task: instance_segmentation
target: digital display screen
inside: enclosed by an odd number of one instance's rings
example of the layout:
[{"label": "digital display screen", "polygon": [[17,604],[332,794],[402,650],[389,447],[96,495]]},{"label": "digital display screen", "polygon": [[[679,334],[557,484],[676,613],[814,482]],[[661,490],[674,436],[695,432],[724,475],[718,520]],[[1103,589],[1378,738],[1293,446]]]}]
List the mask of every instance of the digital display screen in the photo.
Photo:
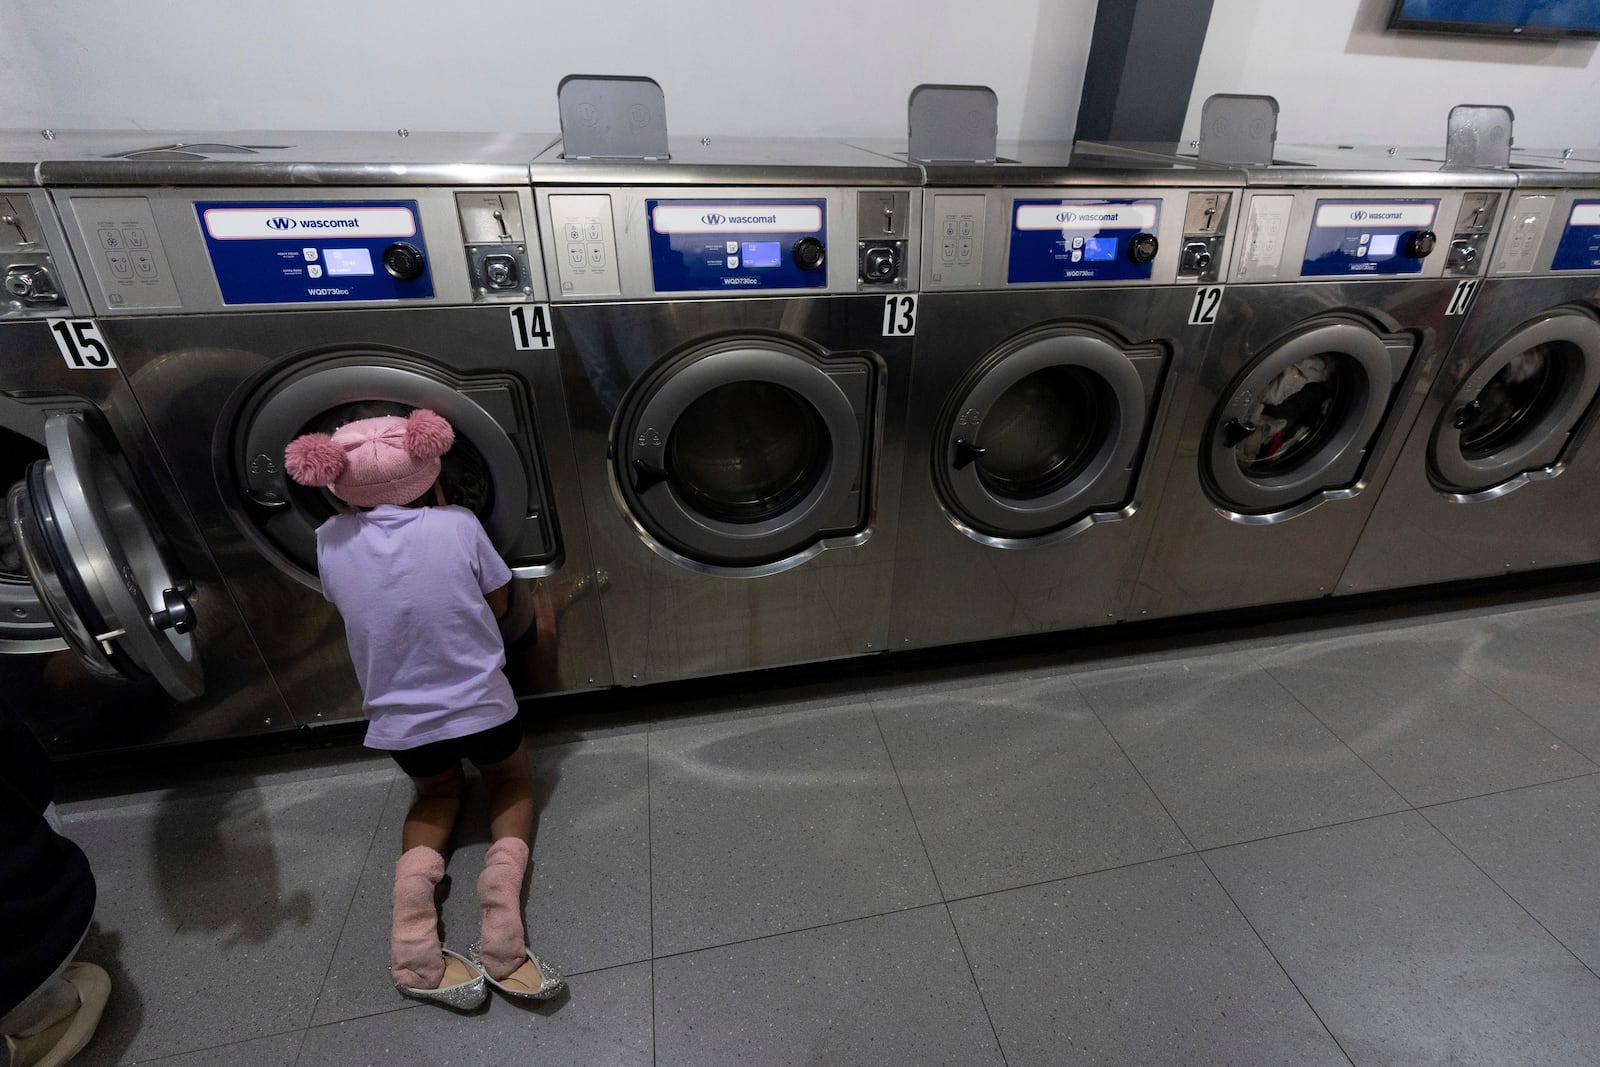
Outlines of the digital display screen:
[{"label": "digital display screen", "polygon": [[1113,237],[1089,237],[1084,240],[1084,259],[1090,261],[1109,261],[1115,259],[1117,254],[1117,239]]},{"label": "digital display screen", "polygon": [[1396,0],[1388,23],[1391,29],[1533,37],[1573,36],[1594,38],[1600,35],[1600,0]]},{"label": "digital display screen", "polygon": [[328,248],[323,250],[323,256],[326,267],[326,271],[329,276],[371,276],[374,272],[370,250],[359,247],[352,248]]},{"label": "digital display screen", "polygon": [[1373,234],[1368,245],[1368,256],[1375,258],[1384,258],[1393,256],[1396,252],[1400,235],[1394,234]]},{"label": "digital display screen", "polygon": [[781,242],[744,242],[742,246],[743,266],[751,268],[775,267],[781,265]]}]

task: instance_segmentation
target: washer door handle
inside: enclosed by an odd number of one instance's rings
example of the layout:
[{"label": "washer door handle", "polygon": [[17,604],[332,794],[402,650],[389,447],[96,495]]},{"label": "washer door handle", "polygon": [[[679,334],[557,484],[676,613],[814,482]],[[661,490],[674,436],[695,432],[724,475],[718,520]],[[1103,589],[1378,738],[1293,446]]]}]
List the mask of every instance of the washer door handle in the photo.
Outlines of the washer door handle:
[{"label": "washer door handle", "polygon": [[668,474],[664,469],[641,458],[635,457],[631,465],[633,472],[633,488],[636,493],[641,493],[658,484],[667,480]]},{"label": "washer door handle", "polygon": [[963,469],[986,454],[986,449],[975,445],[961,437],[957,437],[954,443],[955,449],[954,469],[959,470]]},{"label": "washer door handle", "polygon": [[1479,400],[1475,398],[1456,411],[1451,422],[1452,427],[1458,431],[1464,429],[1470,420],[1477,416],[1482,409]]},{"label": "washer door handle", "polygon": [[186,634],[192,631],[196,622],[194,611],[184,591],[174,588],[168,588],[162,592],[163,608],[152,613],[150,617],[151,624],[158,630],[170,629],[179,634]]},{"label": "washer door handle", "polygon": [[1234,418],[1223,424],[1222,431],[1222,440],[1225,447],[1232,448],[1257,431],[1258,427],[1247,421]]}]

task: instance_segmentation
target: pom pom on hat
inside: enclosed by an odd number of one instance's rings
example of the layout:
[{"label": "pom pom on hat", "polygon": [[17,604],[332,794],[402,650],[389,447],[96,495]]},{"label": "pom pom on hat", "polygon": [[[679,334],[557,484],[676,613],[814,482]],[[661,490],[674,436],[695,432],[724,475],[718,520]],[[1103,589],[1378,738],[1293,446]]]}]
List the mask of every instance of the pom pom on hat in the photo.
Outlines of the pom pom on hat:
[{"label": "pom pom on hat", "polygon": [[295,439],[286,447],[285,468],[290,477],[299,484],[315,487],[324,487],[333,483],[344,471],[347,465],[345,451],[326,434],[312,433]]},{"label": "pom pom on hat", "polygon": [[448,421],[430,410],[414,410],[409,417],[385,416],[356,420],[337,429],[332,435],[308,434],[291,441],[285,451],[285,469],[293,480],[307,486],[325,487],[340,499],[358,507],[408,504],[418,499],[440,475],[442,455],[453,445],[454,433]]}]

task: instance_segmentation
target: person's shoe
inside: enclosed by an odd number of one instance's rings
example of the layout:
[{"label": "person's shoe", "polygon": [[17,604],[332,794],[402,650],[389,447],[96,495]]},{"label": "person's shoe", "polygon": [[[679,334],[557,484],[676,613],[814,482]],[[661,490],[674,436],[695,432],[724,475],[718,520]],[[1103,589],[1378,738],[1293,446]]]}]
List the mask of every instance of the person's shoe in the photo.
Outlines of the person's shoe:
[{"label": "person's shoe", "polygon": [[7,1036],[6,1041],[10,1067],[62,1067],[84,1048],[96,1030],[109,996],[111,984],[108,974],[99,966],[89,963],[73,962],[66,967],[62,976],[77,989],[80,1003],[74,1011],[39,1033],[23,1038]]},{"label": "person's shoe", "polygon": [[396,984],[396,989],[404,996],[433,1002],[464,1011],[469,1011],[482,1005],[488,996],[486,981],[487,976],[475,962],[447,948],[443,948],[444,962],[444,976],[439,987],[431,989],[414,988]]},{"label": "person's shoe", "polygon": [[516,998],[540,1001],[551,999],[567,988],[565,977],[554,967],[540,958],[529,949],[525,949],[527,957],[517,969],[503,979],[498,980],[483,969],[479,955],[479,945],[475,943],[470,950],[474,960],[477,961],[488,984],[503,994]]}]

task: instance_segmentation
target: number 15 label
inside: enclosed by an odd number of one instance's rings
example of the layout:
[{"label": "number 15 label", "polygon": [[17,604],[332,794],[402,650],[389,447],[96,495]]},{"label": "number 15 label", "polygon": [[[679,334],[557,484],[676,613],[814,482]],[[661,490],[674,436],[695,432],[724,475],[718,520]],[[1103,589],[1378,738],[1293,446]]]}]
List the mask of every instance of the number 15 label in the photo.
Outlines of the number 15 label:
[{"label": "number 15 label", "polygon": [[47,324],[69,369],[109,369],[117,367],[109,348],[93,320],[48,319]]}]

